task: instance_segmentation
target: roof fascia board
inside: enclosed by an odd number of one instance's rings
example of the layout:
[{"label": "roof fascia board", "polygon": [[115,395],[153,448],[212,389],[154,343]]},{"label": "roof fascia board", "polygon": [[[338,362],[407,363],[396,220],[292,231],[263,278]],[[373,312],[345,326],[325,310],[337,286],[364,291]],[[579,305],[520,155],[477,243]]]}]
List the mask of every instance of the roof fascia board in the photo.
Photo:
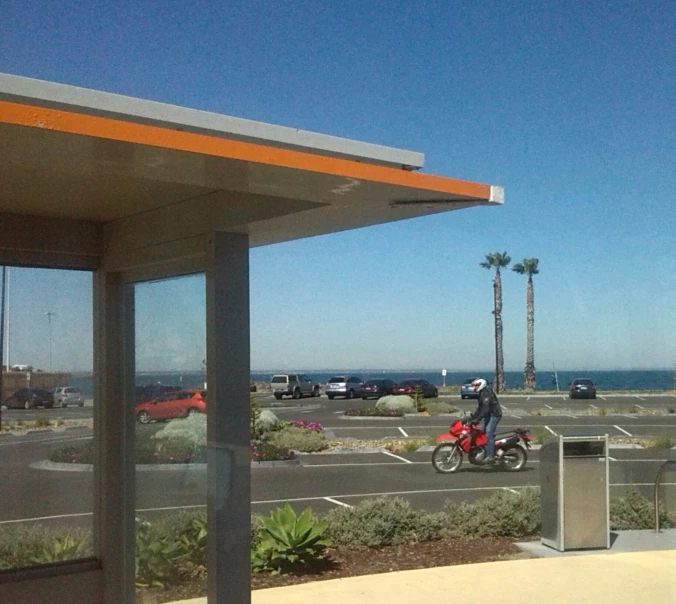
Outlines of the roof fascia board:
[{"label": "roof fascia board", "polygon": [[4,100],[73,111],[97,116],[112,117],[128,121],[249,142],[253,142],[364,162],[412,170],[423,168],[425,154],[410,151],[241,118],[192,109],[110,93],[7,74],[0,73],[0,100]]}]

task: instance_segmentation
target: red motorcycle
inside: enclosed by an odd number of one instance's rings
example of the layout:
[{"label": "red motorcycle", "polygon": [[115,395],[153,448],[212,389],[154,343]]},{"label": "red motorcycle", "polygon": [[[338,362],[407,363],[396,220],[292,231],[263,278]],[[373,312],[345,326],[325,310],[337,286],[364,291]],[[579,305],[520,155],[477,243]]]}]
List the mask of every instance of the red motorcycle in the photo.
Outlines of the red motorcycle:
[{"label": "red motorcycle", "polygon": [[[461,465],[465,454],[472,465],[483,465],[486,457],[485,445],[487,441],[486,435],[478,424],[458,420],[451,425],[448,433],[441,434],[437,439],[439,443],[432,453],[432,464],[437,472],[444,473],[452,473],[457,471]],[[495,463],[487,467],[492,467],[509,471],[521,471],[527,462],[527,454],[526,449],[530,449],[531,438],[528,430],[518,429],[495,436]]]}]

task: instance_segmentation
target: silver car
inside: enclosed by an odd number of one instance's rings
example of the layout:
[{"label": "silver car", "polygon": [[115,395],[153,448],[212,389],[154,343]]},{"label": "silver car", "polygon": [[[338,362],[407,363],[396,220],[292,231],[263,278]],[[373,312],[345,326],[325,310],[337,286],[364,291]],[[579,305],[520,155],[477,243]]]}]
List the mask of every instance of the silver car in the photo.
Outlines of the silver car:
[{"label": "silver car", "polygon": [[76,387],[56,387],[54,390],[54,407],[66,407],[69,405],[76,405],[80,407],[84,406],[85,399],[81,390]]},{"label": "silver car", "polygon": [[325,391],[329,399],[332,399],[337,396],[344,397],[347,399],[351,399],[355,398],[363,385],[363,381],[360,377],[354,376],[334,376],[329,378],[325,386]]}]

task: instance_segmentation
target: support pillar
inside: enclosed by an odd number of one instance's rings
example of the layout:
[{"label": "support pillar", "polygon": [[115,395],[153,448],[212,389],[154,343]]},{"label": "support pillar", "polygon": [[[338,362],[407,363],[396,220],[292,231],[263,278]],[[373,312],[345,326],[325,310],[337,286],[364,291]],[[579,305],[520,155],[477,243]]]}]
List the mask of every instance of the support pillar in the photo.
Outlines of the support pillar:
[{"label": "support pillar", "polygon": [[94,522],[95,532],[95,550],[103,569],[103,604],[133,604],[135,600],[135,430],[133,413],[134,393],[134,308],[133,285],[124,284],[121,274],[99,270],[94,276],[94,392],[95,396],[94,419],[94,436],[98,454],[95,470]]},{"label": "support pillar", "polygon": [[251,604],[250,573],[250,458],[249,425],[250,409],[249,394],[250,372],[249,275],[249,247],[247,235],[215,232],[208,236],[206,270],[207,363],[207,436],[208,440],[207,465],[208,486],[207,495],[208,540],[207,547],[207,583],[209,604]]}]

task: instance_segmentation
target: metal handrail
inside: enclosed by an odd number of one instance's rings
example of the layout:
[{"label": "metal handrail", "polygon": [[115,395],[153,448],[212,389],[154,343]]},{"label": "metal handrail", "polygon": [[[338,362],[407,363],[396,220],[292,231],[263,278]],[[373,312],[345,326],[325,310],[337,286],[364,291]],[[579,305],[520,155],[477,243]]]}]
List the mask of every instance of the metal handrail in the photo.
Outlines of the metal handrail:
[{"label": "metal handrail", "polygon": [[666,469],[670,464],[676,465],[676,460],[666,460],[662,465],[658,471],[655,481],[654,492],[655,523],[655,532],[658,533],[660,532],[660,523],[659,512],[660,508],[659,503],[659,489],[660,483],[662,476]]}]

